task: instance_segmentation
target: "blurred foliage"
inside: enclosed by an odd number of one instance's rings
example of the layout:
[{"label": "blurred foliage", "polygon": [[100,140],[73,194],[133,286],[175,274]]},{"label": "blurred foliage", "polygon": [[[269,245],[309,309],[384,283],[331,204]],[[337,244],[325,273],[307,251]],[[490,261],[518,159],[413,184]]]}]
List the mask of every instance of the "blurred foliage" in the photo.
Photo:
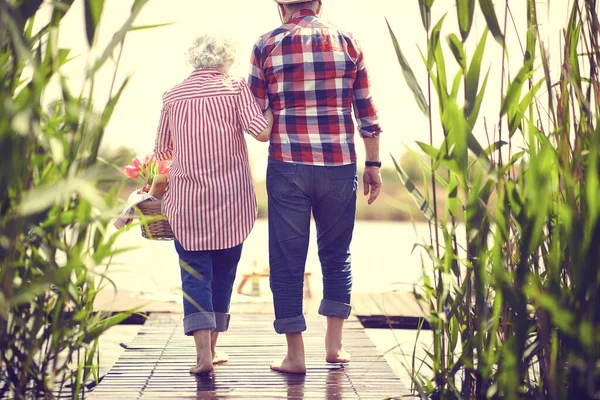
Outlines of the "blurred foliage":
[{"label": "blurred foliage", "polygon": [[[447,399],[600,399],[600,115],[600,25],[596,0],[571,0],[570,13],[562,34],[562,58],[553,65],[538,31],[539,0],[523,0],[504,4],[505,17],[502,29],[491,1],[455,0],[459,32],[442,35],[445,17],[431,26],[433,0],[417,0],[428,40],[423,59],[429,78],[427,92],[422,90],[391,28],[390,33],[405,78],[419,106],[430,123],[440,125],[445,136],[442,144],[418,143],[431,162],[423,169],[431,184],[424,184],[425,193],[412,182],[416,174],[397,163],[398,174],[432,228],[430,242],[420,244],[430,257],[435,274],[424,273],[423,290],[414,294],[429,305],[428,321],[433,330],[433,345],[425,359],[412,362],[431,371],[432,380],[413,368],[414,388],[422,398]],[[498,139],[485,149],[475,137],[487,134],[488,127],[478,122],[481,103],[489,95],[502,98],[493,137]],[[490,48],[502,55],[501,93],[486,93],[489,66],[482,65],[484,52]],[[505,31],[513,4],[527,9],[527,25],[514,28],[521,41],[505,42]],[[480,38],[469,37],[476,12],[481,12],[488,26]],[[516,71],[508,71],[505,57],[521,53],[523,65]],[[439,116],[430,114],[432,100],[438,102]],[[552,80],[551,70],[561,71],[559,80]],[[452,77],[446,66],[456,63]],[[518,136],[524,147],[512,145]],[[490,32],[497,43],[487,42]],[[446,202],[440,209],[440,198]]]},{"label": "blurred foliage", "polygon": [[[86,0],[83,5],[87,40],[97,57],[89,61],[85,71],[85,79],[78,94],[73,94],[63,70],[72,57],[70,49],[60,48],[58,39],[61,22],[73,5],[73,0],[31,1],[0,0],[0,341],[0,395],[18,399],[49,398],[68,395],[76,399],[93,377],[97,380],[97,363],[98,337],[106,330],[126,318],[130,312],[111,316],[94,312],[93,302],[100,289],[111,283],[104,274],[116,252],[114,244],[118,234],[106,234],[116,203],[117,184],[113,168],[97,160],[105,129],[127,81],[114,85],[120,56],[112,66],[114,50],[122,49],[126,35],[133,27],[133,22],[147,1],[135,0],[129,17],[105,48],[97,48],[95,38],[104,4],[104,0]],[[114,68],[113,85],[99,89],[110,91],[106,104],[93,104],[97,72],[102,68]],[[46,99],[45,94],[50,85],[58,85],[61,99]],[[97,189],[102,184],[106,190]]]}]

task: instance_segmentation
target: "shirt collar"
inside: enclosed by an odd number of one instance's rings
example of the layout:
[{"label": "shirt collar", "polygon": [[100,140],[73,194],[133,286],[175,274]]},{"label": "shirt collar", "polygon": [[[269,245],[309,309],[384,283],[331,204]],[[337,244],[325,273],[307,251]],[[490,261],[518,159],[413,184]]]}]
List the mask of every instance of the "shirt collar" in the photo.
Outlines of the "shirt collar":
[{"label": "shirt collar", "polygon": [[215,68],[202,68],[200,69],[195,69],[190,75],[190,77],[195,77],[193,78],[206,76],[206,77],[215,75],[219,74],[224,75],[219,69]]},{"label": "shirt collar", "polygon": [[290,21],[297,18],[303,18],[307,16],[316,16],[316,14],[313,10],[309,9],[301,9],[292,15]]}]

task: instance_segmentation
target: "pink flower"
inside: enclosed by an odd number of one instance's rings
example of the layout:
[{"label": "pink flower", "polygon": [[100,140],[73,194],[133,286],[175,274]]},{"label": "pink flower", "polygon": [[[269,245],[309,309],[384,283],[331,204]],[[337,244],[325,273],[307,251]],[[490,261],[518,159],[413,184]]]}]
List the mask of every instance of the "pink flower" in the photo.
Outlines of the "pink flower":
[{"label": "pink flower", "polygon": [[140,169],[136,167],[131,165],[127,165],[124,169],[125,174],[130,178],[132,179],[137,178],[140,176]]},{"label": "pink flower", "polygon": [[163,175],[168,175],[171,166],[169,161],[159,161],[158,164],[158,174]]},{"label": "pink flower", "polygon": [[134,166],[140,170],[142,170],[143,169],[145,165],[140,158],[136,156],[132,160],[133,166]]},{"label": "pink flower", "polygon": [[144,162],[144,165],[148,165],[153,156],[153,154],[146,154]]}]

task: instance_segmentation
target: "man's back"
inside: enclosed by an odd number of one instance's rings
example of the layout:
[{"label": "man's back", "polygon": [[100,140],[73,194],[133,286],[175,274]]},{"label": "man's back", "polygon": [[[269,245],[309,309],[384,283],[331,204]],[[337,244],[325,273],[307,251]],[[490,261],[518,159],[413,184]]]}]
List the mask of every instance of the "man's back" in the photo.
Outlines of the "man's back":
[{"label": "man's back", "polygon": [[348,34],[321,20],[310,10],[301,10],[282,26],[262,36],[255,45],[252,57],[252,68],[249,79],[250,87],[264,110],[270,106],[275,117],[271,140],[270,155],[280,161],[319,165],[344,165],[357,161],[354,146],[354,124],[352,118],[353,105],[361,134],[367,137],[380,133],[376,112],[370,97],[368,79],[362,53],[356,41]]}]

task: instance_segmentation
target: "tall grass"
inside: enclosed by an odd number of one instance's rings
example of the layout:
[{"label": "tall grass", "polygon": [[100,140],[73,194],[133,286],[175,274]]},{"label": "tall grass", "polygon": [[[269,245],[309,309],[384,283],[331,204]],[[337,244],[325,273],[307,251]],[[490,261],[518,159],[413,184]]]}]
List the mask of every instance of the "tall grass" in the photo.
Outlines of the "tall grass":
[{"label": "tall grass", "polygon": [[[111,88],[95,88],[96,76],[100,68],[112,68],[115,74],[119,62],[109,65],[116,49],[122,49],[126,35],[147,0],[135,0],[129,17],[105,48],[96,47],[96,34],[104,4],[104,0],[88,0],[84,2],[85,33],[89,46],[96,49],[98,56],[89,61],[79,94],[73,93],[63,67],[74,56],[70,50],[58,47],[58,37],[62,19],[73,6],[73,0],[55,0],[51,2],[0,0],[0,270],[0,398],[53,398],[68,391],[72,398],[78,398],[84,385],[97,375],[98,338],[102,332],[123,320],[129,313],[112,316],[94,313],[93,302],[100,289],[110,283],[103,272],[115,253],[116,235],[107,235],[107,226],[115,204],[117,186],[111,185],[108,192],[98,191],[98,184],[114,181],[114,177],[97,158],[104,131],[128,80]],[[93,103],[94,93],[100,90],[109,91],[108,101],[103,104]],[[51,84],[58,85],[61,99],[49,99],[46,94]]]},{"label": "tall grass", "polygon": [[[596,0],[571,0],[569,17],[563,31],[561,63],[552,64],[539,30],[538,0],[505,1],[505,18],[499,21],[491,0],[455,0],[458,32],[442,35],[445,16],[431,27],[432,0],[419,0],[414,6],[420,8],[427,39],[427,52],[422,56],[433,92],[425,96],[391,28],[390,32],[406,80],[431,127],[440,125],[445,135],[442,144],[418,143],[423,152],[432,158],[430,182],[442,187],[446,202],[442,213],[437,213],[436,185],[432,193],[419,194],[399,165],[397,171],[432,225],[431,242],[423,245],[431,257],[436,275],[424,278],[425,300],[431,305],[428,320],[434,331],[434,344],[426,362],[434,377],[429,380],[415,373],[415,384],[421,397],[447,399],[577,399],[600,398],[600,183],[600,83],[598,75],[600,51],[600,25]],[[484,51],[502,54],[501,93],[486,92],[490,66],[484,65]],[[527,7],[527,26],[513,27],[524,44],[522,50],[517,40],[505,40],[512,6]],[[500,110],[485,119],[496,119],[493,142],[487,124],[478,123],[482,101],[489,96],[501,97]],[[468,52],[466,45],[476,13],[482,13],[488,27],[476,41],[473,52]],[[522,64],[516,72],[507,70],[506,57],[522,53]],[[446,66],[450,62],[457,64],[458,73],[449,78]],[[431,101],[438,101],[439,115],[431,115]],[[560,79],[553,81],[550,71],[560,69]],[[445,60],[443,48],[449,49],[454,60]],[[487,137],[489,142],[483,147],[476,137]],[[497,205],[494,211],[488,205],[493,198]],[[440,166],[448,172],[439,173]]]}]

